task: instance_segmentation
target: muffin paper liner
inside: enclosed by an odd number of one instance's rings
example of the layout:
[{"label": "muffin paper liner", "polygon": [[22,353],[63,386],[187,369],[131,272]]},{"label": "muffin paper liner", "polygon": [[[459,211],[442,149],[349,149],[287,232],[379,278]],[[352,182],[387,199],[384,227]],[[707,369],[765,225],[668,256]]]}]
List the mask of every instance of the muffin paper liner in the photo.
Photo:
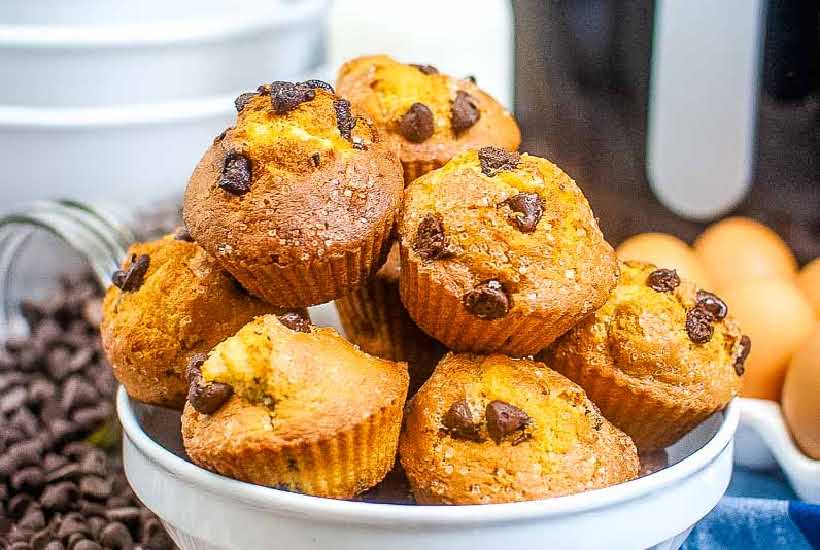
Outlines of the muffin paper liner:
[{"label": "muffin paper liner", "polygon": [[226,266],[249,291],[274,305],[285,308],[307,307],[331,301],[348,293],[358,286],[364,284],[381,266],[391,243],[390,237],[394,220],[392,216],[377,227],[372,233],[358,248],[337,254],[319,257],[305,263],[296,263],[284,266],[273,265],[251,270],[233,265],[226,262]]},{"label": "muffin paper liner", "polygon": [[364,421],[330,439],[313,442],[282,453],[275,460],[277,470],[289,473],[289,463],[303,465],[293,477],[301,492],[312,495],[342,499],[348,499],[380,482],[394,466],[402,417],[402,404],[397,401],[394,405],[384,407]]},{"label": "muffin paper liner", "polygon": [[421,329],[454,351],[497,352],[515,356],[533,355],[546,347],[563,332],[555,329],[563,324],[557,319],[550,321],[538,316],[524,316],[511,313],[498,320],[481,320],[467,311],[460,298],[455,296],[443,286],[433,281],[429,273],[419,272],[417,264],[407,258],[407,252],[402,247],[400,290],[401,300],[412,318]]},{"label": "muffin paper liner", "polygon": [[442,167],[445,163],[437,161],[418,161],[408,162],[402,161],[402,164],[404,172],[404,178],[405,186],[409,185],[415,179],[431,171]]},{"label": "muffin paper liner", "polygon": [[[368,417],[330,436],[273,447],[263,438],[246,442],[239,449],[231,439],[214,446],[213,437],[206,436],[206,430],[216,429],[206,423],[196,428],[199,434],[189,432],[188,439],[184,438],[186,450],[193,461],[199,465],[235,479],[315,496],[338,499],[348,499],[380,482],[394,466],[402,420],[404,396],[400,395]],[[187,406],[186,415],[199,415]],[[183,416],[183,434],[187,433]]]},{"label": "muffin paper liner", "polygon": [[358,288],[343,298],[337,299],[335,303],[342,326],[349,340],[358,345],[366,352],[390,360],[407,362],[409,366],[410,384],[410,396],[428,378],[446,350],[441,344],[426,334],[417,327],[401,302],[397,283],[375,278],[366,285]]},{"label": "muffin paper liner", "polygon": [[626,385],[623,381],[600,369],[571,364],[554,365],[546,361],[548,366],[568,377],[583,388],[592,402],[598,406],[605,417],[622,431],[631,437],[640,451],[649,451],[661,449],[674,443],[723,406],[713,407],[683,402],[675,404],[665,403],[650,392]]}]

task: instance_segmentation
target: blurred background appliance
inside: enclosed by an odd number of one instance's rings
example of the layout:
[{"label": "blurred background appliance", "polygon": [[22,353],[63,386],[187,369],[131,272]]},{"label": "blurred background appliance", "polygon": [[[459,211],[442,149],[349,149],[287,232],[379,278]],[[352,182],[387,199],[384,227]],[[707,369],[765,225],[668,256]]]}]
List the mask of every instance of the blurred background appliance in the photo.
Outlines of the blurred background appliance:
[{"label": "blurred background appliance", "polygon": [[[767,223],[786,239],[803,263],[820,255],[820,116],[818,87],[818,3],[814,0],[689,1],[556,0],[545,2],[525,0],[513,3],[516,28],[516,113],[524,135],[522,149],[548,157],[566,169],[584,189],[609,239],[615,244],[631,235],[646,231],[664,231],[691,241],[712,217],[727,213],[746,214]],[[647,147],[653,141],[682,149],[671,151],[679,174],[669,169],[669,159],[652,157]],[[650,134],[652,109],[663,127]],[[664,171],[654,164],[655,182],[648,177],[648,167],[657,161],[664,163]],[[667,183],[680,186],[677,194],[666,188]],[[669,114],[676,116],[677,126],[663,117]],[[728,165],[717,169],[723,157]]]}]

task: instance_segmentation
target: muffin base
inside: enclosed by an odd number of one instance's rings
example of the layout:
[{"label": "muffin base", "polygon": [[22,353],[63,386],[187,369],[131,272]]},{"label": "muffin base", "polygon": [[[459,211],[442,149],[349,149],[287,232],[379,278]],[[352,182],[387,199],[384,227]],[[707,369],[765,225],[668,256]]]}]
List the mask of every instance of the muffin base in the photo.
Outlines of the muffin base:
[{"label": "muffin base", "polygon": [[182,418],[183,443],[190,458],[199,466],[242,481],[325,498],[348,499],[378,484],[394,466],[401,423],[403,402],[397,400],[375,412],[363,421],[353,425],[330,438],[319,438],[312,441],[296,441],[283,444],[256,434],[249,438],[237,433],[237,425],[257,417],[252,410],[260,408],[245,402],[238,397],[234,397],[212,416],[200,414],[187,403]]},{"label": "muffin base", "polygon": [[402,161],[402,165],[404,173],[404,181],[406,186],[419,177],[429,172],[441,167],[446,163],[433,160],[431,161]]},{"label": "muffin base", "polygon": [[413,395],[432,373],[437,363],[446,352],[444,347],[417,327],[402,303],[400,297],[397,283],[383,280],[376,277],[366,285],[358,288],[346,296],[336,300],[335,305],[343,328],[348,339],[368,353],[390,360],[407,362],[410,379],[409,397]]},{"label": "muffin base", "polygon": [[218,258],[223,264],[249,292],[274,305],[285,308],[307,307],[328,302],[345,295],[366,282],[383,264],[390,247],[392,229],[394,220],[392,216],[376,227],[370,236],[358,245],[342,252],[313,259],[305,263],[296,263],[283,266],[275,264],[250,269],[227,258]]},{"label": "muffin base", "polygon": [[667,402],[660,394],[637,387],[601,369],[569,364],[555,364],[545,357],[546,364],[581,386],[607,419],[622,431],[631,437],[638,449],[642,452],[660,450],[676,442],[710,416],[725,407],[695,401],[672,403]]},{"label": "muffin base", "polygon": [[497,352],[513,356],[528,356],[539,352],[572,326],[571,321],[563,318],[550,320],[536,315],[523,316],[511,313],[501,319],[491,320],[480,319],[469,313],[464,306],[460,297],[456,297],[443,286],[435,282],[429,274],[420,272],[416,263],[408,259],[406,251],[402,248],[401,263],[400,295],[403,304],[419,328],[454,351]]}]

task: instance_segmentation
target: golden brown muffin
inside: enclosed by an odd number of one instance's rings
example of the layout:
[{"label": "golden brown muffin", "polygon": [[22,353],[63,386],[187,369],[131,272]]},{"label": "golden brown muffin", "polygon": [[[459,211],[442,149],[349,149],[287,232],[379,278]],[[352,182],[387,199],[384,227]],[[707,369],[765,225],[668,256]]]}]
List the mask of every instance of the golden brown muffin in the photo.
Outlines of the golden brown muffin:
[{"label": "golden brown muffin", "polygon": [[341,67],[337,80],[338,93],[351,101],[352,105],[364,113],[382,130],[386,140],[397,149],[404,168],[405,183],[409,183],[426,172],[439,167],[464,150],[489,145],[515,150],[520,144],[520,131],[513,117],[494,99],[480,89],[472,79],[456,79],[438,72],[436,68],[429,65],[402,64],[385,55],[357,57]]},{"label": "golden brown muffin", "polygon": [[410,383],[409,396],[413,394],[430,375],[446,350],[440,343],[423,332],[418,328],[402,304],[399,293],[400,256],[398,244],[394,244],[385,263],[375,277],[346,296],[335,301],[341,324],[347,338],[368,353],[390,360],[407,362],[409,366]]},{"label": "golden brown muffin", "polygon": [[607,418],[631,437],[642,452],[665,447],[676,441],[716,411],[722,409],[740,390],[744,362],[752,344],[731,318],[725,303],[713,294],[697,289],[694,284],[681,280],[674,270],[662,269],[640,262],[628,262],[622,265],[618,285],[605,305],[554,343],[540,355],[545,362],[583,387]]},{"label": "golden brown muffin", "polygon": [[417,179],[405,190],[405,201],[399,227],[401,251],[400,293],[403,303],[419,327],[455,351],[499,351],[520,357],[538,352],[605,302],[617,279],[618,267],[612,247],[605,241],[583,194],[569,176],[547,160],[489,147],[463,153],[439,169]]},{"label": "golden brown muffin", "polygon": [[328,328],[286,327],[273,315],[256,318],[235,335],[216,346],[207,357],[192,363],[191,390],[182,418],[183,443],[189,456],[198,465],[236,479],[322,497],[346,499],[377,484],[394,465],[402,414],[408,383],[406,365],[379,359],[362,352]]},{"label": "golden brown muffin", "polygon": [[400,441],[400,458],[419,504],[488,504],[552,498],[616,484],[636,477],[639,470],[638,454],[631,440],[607,421],[578,386],[540,363],[528,360],[517,360],[501,355],[451,354],[445,356],[431,377],[409,403]]},{"label": "golden brown muffin", "polygon": [[313,81],[306,83],[276,82],[237,99],[238,115],[236,125],[217,138],[198,165],[189,181],[184,200],[184,219],[193,237],[253,294],[281,307],[302,307],[330,301],[361,284],[379,268],[389,248],[389,237],[400,203],[403,181],[400,163],[392,150],[381,140],[377,131],[324,83]]},{"label": "golden brown muffin", "polygon": [[101,326],[102,343],[115,375],[133,398],[151,404],[182,409],[188,389],[184,370],[192,354],[209,351],[214,345],[233,334],[255,316],[276,311],[272,306],[251,296],[196,243],[168,236],[160,240],[132,245],[120,271],[116,272],[105,296]]}]

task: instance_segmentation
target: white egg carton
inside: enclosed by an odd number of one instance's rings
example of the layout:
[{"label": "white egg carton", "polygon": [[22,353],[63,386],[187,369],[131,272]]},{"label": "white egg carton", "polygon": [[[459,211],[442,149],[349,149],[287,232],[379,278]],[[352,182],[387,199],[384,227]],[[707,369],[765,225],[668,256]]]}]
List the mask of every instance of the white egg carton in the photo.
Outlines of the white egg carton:
[{"label": "white egg carton", "polygon": [[810,503],[820,503],[820,460],[813,460],[801,452],[791,437],[779,404],[773,401],[749,398],[737,399],[741,415],[739,427],[735,437],[734,463],[755,470],[771,470],[780,467],[800,499]]}]

